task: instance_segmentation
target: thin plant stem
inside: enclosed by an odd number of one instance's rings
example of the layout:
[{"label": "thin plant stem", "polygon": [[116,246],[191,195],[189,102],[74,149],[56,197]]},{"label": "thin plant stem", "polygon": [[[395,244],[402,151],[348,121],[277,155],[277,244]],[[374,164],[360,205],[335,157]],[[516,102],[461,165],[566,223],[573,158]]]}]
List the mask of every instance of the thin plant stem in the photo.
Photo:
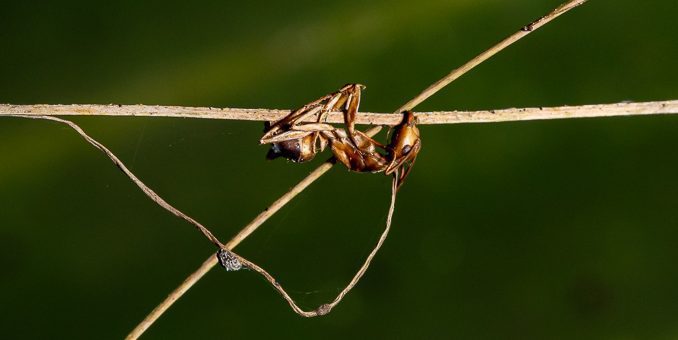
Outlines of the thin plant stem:
[{"label": "thin plant stem", "polygon": [[[620,103],[573,106],[521,108],[514,108],[494,110],[419,112],[415,113],[419,125],[441,124],[476,123],[581,118],[645,115],[678,113],[678,100],[667,100],[665,101],[639,102],[624,102]],[[129,105],[21,105],[0,104],[0,116],[115,116],[192,118],[252,121],[277,121],[289,114],[290,110],[264,109],[203,108],[191,107]],[[392,126],[397,124],[402,120],[402,116],[389,113],[370,113],[360,112],[355,119],[358,125],[383,125]],[[344,118],[342,112],[331,112],[327,119],[327,123],[344,123]],[[304,121],[313,122],[313,116]]]}]

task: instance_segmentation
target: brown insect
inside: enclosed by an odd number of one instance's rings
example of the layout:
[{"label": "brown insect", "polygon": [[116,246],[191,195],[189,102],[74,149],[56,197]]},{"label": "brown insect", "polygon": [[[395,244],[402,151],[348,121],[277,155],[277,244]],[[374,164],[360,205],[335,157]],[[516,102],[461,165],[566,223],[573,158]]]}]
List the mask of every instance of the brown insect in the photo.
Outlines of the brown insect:
[{"label": "brown insect", "polygon": [[[346,166],[350,171],[375,173],[383,172],[387,175],[395,175],[398,179],[397,187],[400,187],[411,170],[421,147],[421,141],[415,118],[412,112],[408,111],[403,112],[403,121],[395,127],[388,145],[383,145],[362,132],[355,129],[355,121],[360,102],[361,92],[365,87],[359,84],[347,84],[338,91],[322,97],[292,112],[287,116],[275,123],[266,125],[265,132],[260,141],[261,144],[272,144],[267,156],[268,160],[282,157],[295,162],[305,162],[314,158],[317,153],[322,152],[329,144],[336,159]],[[346,130],[337,128],[325,122],[328,112],[343,111]],[[313,122],[303,122],[310,117],[314,117]]]}]

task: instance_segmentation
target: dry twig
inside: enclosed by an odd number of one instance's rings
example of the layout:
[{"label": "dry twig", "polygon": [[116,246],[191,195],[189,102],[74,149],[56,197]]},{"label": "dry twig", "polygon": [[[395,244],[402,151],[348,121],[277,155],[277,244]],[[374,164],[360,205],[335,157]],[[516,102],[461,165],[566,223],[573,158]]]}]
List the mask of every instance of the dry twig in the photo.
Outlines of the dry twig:
[{"label": "dry twig", "polygon": [[[526,120],[537,120],[645,115],[678,113],[678,100],[668,100],[666,101],[640,102],[626,102],[611,104],[525,108],[513,108],[497,110],[416,112],[419,125],[521,121]],[[277,121],[289,114],[290,110],[262,109],[213,108],[164,106],[130,105],[22,105],[0,104],[0,116],[115,116],[160,117],[214,119],[256,121]],[[396,125],[402,120],[401,116],[388,113],[370,113],[360,112],[355,123],[363,125]],[[329,114],[327,123],[344,123],[343,113],[334,112]],[[311,123],[313,118],[309,117],[306,121]]]}]

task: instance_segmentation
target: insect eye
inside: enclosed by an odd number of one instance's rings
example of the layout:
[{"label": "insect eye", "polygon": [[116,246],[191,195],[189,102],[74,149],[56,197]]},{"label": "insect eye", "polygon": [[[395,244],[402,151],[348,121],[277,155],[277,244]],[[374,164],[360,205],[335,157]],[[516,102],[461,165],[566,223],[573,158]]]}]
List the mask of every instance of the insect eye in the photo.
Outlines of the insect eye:
[{"label": "insect eye", "polygon": [[409,145],[405,145],[402,150],[402,154],[405,155],[406,155],[411,151],[412,147]]}]

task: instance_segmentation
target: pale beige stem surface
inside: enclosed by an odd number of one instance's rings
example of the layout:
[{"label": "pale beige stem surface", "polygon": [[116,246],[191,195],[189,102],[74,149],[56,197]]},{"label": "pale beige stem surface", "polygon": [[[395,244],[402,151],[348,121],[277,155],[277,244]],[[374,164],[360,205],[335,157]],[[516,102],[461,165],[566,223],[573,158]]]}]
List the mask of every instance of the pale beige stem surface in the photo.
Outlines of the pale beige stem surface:
[{"label": "pale beige stem surface", "polygon": [[[443,124],[476,123],[575,118],[606,117],[678,113],[678,100],[647,102],[624,102],[620,103],[572,106],[521,108],[513,108],[494,110],[417,112],[418,124]],[[216,119],[260,121],[276,121],[289,114],[290,110],[262,109],[235,109],[227,108],[217,109],[173,106],[113,105],[18,105],[0,104],[0,116],[12,116],[16,115],[29,116],[136,116]],[[382,113],[359,113],[356,122],[361,125],[396,125],[402,120],[401,115]],[[328,123],[344,123],[343,113],[334,112],[328,115]]]}]

